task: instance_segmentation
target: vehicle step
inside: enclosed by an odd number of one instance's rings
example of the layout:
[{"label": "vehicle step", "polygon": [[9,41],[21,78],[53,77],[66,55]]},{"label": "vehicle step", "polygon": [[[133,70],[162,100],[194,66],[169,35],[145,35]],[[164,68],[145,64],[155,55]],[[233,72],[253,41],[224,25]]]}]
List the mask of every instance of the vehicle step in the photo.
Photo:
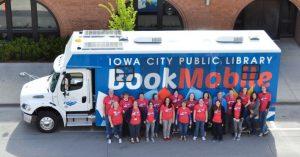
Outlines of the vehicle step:
[{"label": "vehicle step", "polygon": [[94,115],[84,114],[67,114],[67,119],[74,119],[72,118],[77,119],[81,119],[85,118],[89,119],[93,119],[96,117]]},{"label": "vehicle step", "polygon": [[83,122],[67,122],[67,125],[65,126],[71,126],[69,127],[76,126],[91,126],[94,124],[90,121],[87,121]]}]

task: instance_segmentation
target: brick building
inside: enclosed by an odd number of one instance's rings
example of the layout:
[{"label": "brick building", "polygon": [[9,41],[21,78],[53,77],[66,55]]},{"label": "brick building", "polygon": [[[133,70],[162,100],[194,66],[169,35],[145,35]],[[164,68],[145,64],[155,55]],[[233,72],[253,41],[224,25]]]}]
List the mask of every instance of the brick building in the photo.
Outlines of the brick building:
[{"label": "brick building", "polygon": [[[265,29],[272,38],[294,37],[300,45],[300,0],[150,0],[155,4],[149,9],[141,8],[141,3],[146,0],[136,0],[135,5],[138,11],[138,16],[136,24],[136,30],[159,30],[182,29]],[[74,30],[91,29],[107,29],[109,16],[106,11],[98,7],[98,3],[104,3],[108,0],[0,0],[0,37],[9,38],[20,35],[35,36],[42,33],[49,35],[54,34],[59,34],[62,36],[70,35]]]}]

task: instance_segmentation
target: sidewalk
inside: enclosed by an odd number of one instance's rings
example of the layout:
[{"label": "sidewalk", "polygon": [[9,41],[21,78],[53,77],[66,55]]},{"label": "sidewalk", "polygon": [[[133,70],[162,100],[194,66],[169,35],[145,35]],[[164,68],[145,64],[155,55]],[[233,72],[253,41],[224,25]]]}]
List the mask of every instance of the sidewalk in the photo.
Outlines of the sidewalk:
[{"label": "sidewalk", "polygon": [[293,40],[295,39],[287,38],[286,39],[282,39],[277,41],[276,42],[282,50],[281,61],[279,77],[279,84],[278,88],[277,101],[282,104],[287,103],[293,103],[300,102],[300,50],[300,46]]}]

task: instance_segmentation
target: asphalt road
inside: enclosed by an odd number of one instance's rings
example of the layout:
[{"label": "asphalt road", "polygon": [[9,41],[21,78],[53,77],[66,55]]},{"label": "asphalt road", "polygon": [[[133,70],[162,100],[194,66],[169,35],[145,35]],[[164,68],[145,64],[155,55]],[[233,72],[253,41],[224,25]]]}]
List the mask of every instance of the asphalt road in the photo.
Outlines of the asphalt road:
[{"label": "asphalt road", "polygon": [[244,135],[240,141],[233,141],[231,137],[226,136],[223,142],[212,142],[210,136],[208,141],[192,141],[189,137],[189,141],[183,142],[176,139],[169,142],[165,142],[160,139],[153,143],[147,143],[143,140],[140,144],[131,144],[126,141],[122,144],[117,144],[115,140],[111,145],[106,144],[103,130],[95,128],[64,128],[55,133],[49,134],[43,134],[37,131],[34,126],[28,125],[21,120],[21,114],[19,108],[13,107],[0,107],[0,157],[82,157],[86,156],[109,157],[155,157],[166,156],[179,157],[186,156],[191,157],[196,156],[215,157],[219,156],[224,157],[228,156],[233,157],[250,157],[254,156],[259,157],[294,156],[300,156],[300,105],[285,105],[277,107],[277,118],[275,123],[270,123],[271,130],[271,134],[265,137],[248,136]]}]

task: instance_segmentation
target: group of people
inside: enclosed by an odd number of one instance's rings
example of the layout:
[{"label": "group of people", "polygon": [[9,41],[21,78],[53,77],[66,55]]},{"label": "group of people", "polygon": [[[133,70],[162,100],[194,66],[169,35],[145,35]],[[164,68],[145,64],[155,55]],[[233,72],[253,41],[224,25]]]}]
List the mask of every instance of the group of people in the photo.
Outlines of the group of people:
[{"label": "group of people", "polygon": [[139,95],[139,99],[135,99],[127,93],[124,93],[121,98],[115,95],[113,90],[109,90],[108,95],[103,100],[105,115],[107,143],[111,143],[113,136],[117,138],[119,143],[122,143],[122,137],[129,132],[130,142],[135,143],[140,141],[141,134],[144,134],[146,141],[150,141],[154,142],[162,128],[163,136],[163,140],[170,140],[173,133],[179,132],[180,136],[180,140],[186,141],[188,135],[192,135],[194,140],[200,139],[206,141],[206,134],[207,130],[212,130],[213,140],[223,141],[223,134],[232,134],[234,140],[240,140],[242,131],[246,131],[253,135],[263,136],[269,133],[266,123],[266,118],[271,100],[271,94],[267,92],[266,86],[262,86],[260,93],[253,92],[249,93],[247,88],[243,88],[238,95],[232,88],[226,96],[222,92],[218,92],[216,97],[212,100],[210,93],[204,92],[200,99],[197,100],[194,93],[189,94],[188,100],[184,99],[183,95],[179,94],[178,90],[175,90],[172,95],[161,100],[157,94],[153,94],[152,100],[147,100],[142,92]]}]

